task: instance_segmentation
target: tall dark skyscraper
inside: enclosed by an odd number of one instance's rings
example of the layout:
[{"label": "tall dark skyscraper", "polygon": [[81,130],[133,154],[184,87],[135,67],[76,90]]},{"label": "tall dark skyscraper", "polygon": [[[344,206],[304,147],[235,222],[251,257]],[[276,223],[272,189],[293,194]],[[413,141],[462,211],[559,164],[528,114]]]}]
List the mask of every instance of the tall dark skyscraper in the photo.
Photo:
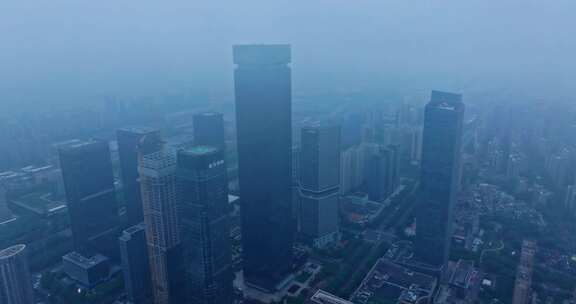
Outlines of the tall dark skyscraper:
[{"label": "tall dark skyscraper", "polygon": [[452,213],[459,185],[461,142],[465,106],[462,101],[462,96],[457,94],[433,91],[431,97],[431,101],[426,105],[425,116],[419,198],[420,200],[416,215],[417,223],[415,250],[416,259],[435,268],[442,268],[448,261],[453,222]]},{"label": "tall dark skyscraper", "polygon": [[113,171],[108,143],[103,141],[88,141],[73,144],[62,147],[59,155],[67,201],[68,210],[73,237],[74,249],[81,254],[88,256],[96,252],[101,253],[109,257],[117,258],[119,254],[117,243],[117,238],[119,219],[115,192]]},{"label": "tall dark skyscraper", "polygon": [[149,256],[147,251],[147,247],[144,222],[124,230],[119,239],[122,265],[124,277],[124,283],[128,298],[133,304],[142,304],[149,303],[149,299],[152,295],[151,288],[151,283],[149,261]]},{"label": "tall dark skyscraper", "polygon": [[182,242],[184,255],[184,262],[183,267],[186,273],[188,287],[188,303],[207,304],[228,304],[232,303],[234,275],[231,268],[231,254],[230,225],[228,213],[228,207],[227,171],[222,150],[215,147],[198,146],[178,152],[177,174],[182,198],[180,217]]},{"label": "tall dark skyscraper", "polygon": [[154,300],[154,304],[186,303],[185,296],[185,278],[183,268],[182,251],[179,220],[180,196],[176,176],[176,151],[164,150],[146,155],[140,159],[139,169],[142,193],[144,220],[145,225]]},{"label": "tall dark skyscraper", "polygon": [[212,112],[202,112],[194,115],[193,119],[194,141],[195,146],[213,146],[225,151],[225,133],[223,117],[222,113]]},{"label": "tall dark skyscraper", "polygon": [[336,242],[339,238],[339,209],[338,204],[340,180],[340,126],[313,126],[303,128],[301,132],[300,173],[299,201],[300,231],[307,243],[317,248],[322,248],[329,244]]},{"label": "tall dark skyscraper", "polygon": [[34,303],[34,297],[30,272],[27,259],[27,251],[25,245],[16,245],[0,251],[0,303],[5,304],[30,304]]},{"label": "tall dark skyscraper", "polygon": [[234,47],[235,79],[235,86],[240,195],[242,203],[242,233],[244,278],[246,283],[268,290],[273,290],[284,278],[291,268],[295,221],[292,215],[291,170],[291,70],[289,66],[291,59],[290,45],[241,45]]},{"label": "tall dark skyscraper", "polygon": [[143,221],[142,203],[139,179],[138,170],[138,160],[141,155],[149,154],[158,151],[162,143],[159,130],[145,127],[131,127],[117,130],[117,136],[121,173],[122,187],[124,196],[128,226],[133,226]]}]

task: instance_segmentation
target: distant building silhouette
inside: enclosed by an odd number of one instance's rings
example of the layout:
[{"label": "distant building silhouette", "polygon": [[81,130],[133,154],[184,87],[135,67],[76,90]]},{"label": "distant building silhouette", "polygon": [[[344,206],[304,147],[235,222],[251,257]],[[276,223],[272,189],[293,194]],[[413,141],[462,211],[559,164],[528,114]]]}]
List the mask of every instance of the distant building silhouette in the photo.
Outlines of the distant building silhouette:
[{"label": "distant building silhouette", "polygon": [[144,222],[124,230],[119,238],[122,266],[125,288],[129,301],[134,304],[140,304],[149,303],[149,298],[152,296],[149,257],[147,247]]},{"label": "distant building silhouette", "polygon": [[205,304],[232,304],[234,275],[231,268],[231,254],[230,221],[228,214],[228,205],[227,172],[223,152],[217,147],[198,146],[178,152],[177,176],[182,197],[181,213],[181,234],[184,257],[184,263],[182,267],[186,273],[188,288],[188,303]]},{"label": "distant building silhouette", "polygon": [[300,200],[300,231],[305,240],[314,247],[322,248],[329,244],[336,242],[339,238],[339,212],[340,160],[340,143],[341,131],[339,126],[314,126],[303,128],[301,132],[300,173],[300,186],[299,190]]},{"label": "distant building silhouette", "polygon": [[61,147],[59,151],[60,162],[64,183],[71,229],[73,236],[74,250],[87,257],[97,252],[112,258],[118,258],[119,254],[117,240],[119,220],[110,150],[107,142],[101,141],[87,141],[85,142],[75,143]]},{"label": "distant building silhouette", "polygon": [[25,245],[16,245],[0,251],[0,303],[5,304],[30,304],[34,303],[34,298],[31,277],[27,259],[27,250]]},{"label": "distant building silhouette", "polygon": [[292,215],[291,170],[291,71],[288,65],[291,60],[290,45],[241,45],[234,47],[235,80],[236,113],[239,167],[239,182],[242,205],[242,233],[244,278],[246,283],[268,290],[274,290],[291,269],[295,221]]},{"label": "distant building silhouette", "polygon": [[142,192],[143,208],[152,284],[152,288],[155,304],[185,303],[185,283],[179,226],[179,207],[180,200],[176,176],[176,152],[168,150],[161,151],[143,156],[140,161],[139,169]]},{"label": "distant building silhouette", "polygon": [[160,131],[156,129],[144,127],[132,127],[116,130],[117,137],[122,186],[126,210],[127,222],[128,227],[139,224],[143,219],[142,203],[138,171],[138,159],[140,155],[144,155],[158,151],[161,145]]},{"label": "distant building silhouette", "polygon": [[369,199],[378,202],[382,202],[388,198],[395,190],[398,184],[398,177],[399,155],[398,147],[391,145],[387,147],[379,145],[372,151],[368,156],[366,170],[366,182]]},{"label": "distant building silhouette", "polygon": [[202,112],[194,115],[193,119],[194,145],[199,146],[212,146],[220,149],[225,152],[225,132],[223,116],[221,113],[213,112]]},{"label": "distant building silhouette", "polygon": [[417,225],[415,247],[415,256],[417,260],[438,269],[442,268],[448,261],[453,222],[452,213],[459,185],[461,142],[463,125],[464,107],[461,95],[436,91],[432,91],[431,100],[425,107],[425,116],[419,197],[420,202],[416,212]]},{"label": "distant building silhouette", "polygon": [[360,146],[353,146],[348,148],[341,153],[341,162],[340,167],[341,171],[340,175],[341,183],[341,187],[340,191],[341,195],[349,194],[361,186],[364,182],[365,161],[364,152],[364,148],[361,144]]}]

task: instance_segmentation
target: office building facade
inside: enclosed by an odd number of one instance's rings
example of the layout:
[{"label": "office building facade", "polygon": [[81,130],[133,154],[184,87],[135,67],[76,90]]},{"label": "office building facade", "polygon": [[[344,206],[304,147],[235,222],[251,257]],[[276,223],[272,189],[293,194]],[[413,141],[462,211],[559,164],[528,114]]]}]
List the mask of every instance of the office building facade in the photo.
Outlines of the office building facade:
[{"label": "office building facade", "polygon": [[125,289],[130,302],[134,304],[140,304],[149,303],[149,299],[152,295],[151,288],[151,284],[149,258],[146,239],[144,222],[140,224],[127,228],[119,238],[120,249]]},{"label": "office building facade", "polygon": [[89,256],[97,252],[112,258],[118,258],[119,254],[116,240],[118,231],[119,220],[110,150],[107,142],[101,141],[89,141],[71,144],[60,148],[59,154],[70,222],[73,238],[74,248],[78,253]]},{"label": "office building facade", "polygon": [[415,251],[416,259],[437,269],[441,269],[447,264],[452,233],[453,218],[452,214],[459,186],[462,129],[463,129],[464,106],[461,95],[436,91],[432,91],[431,100],[426,106],[425,113],[419,196],[419,203],[416,213],[417,228],[416,232]]},{"label": "office building facade", "polygon": [[292,139],[291,132],[291,70],[289,66],[291,59],[290,45],[240,45],[233,48],[236,67],[234,74],[235,86],[240,195],[242,202],[242,235],[244,278],[247,283],[266,290],[274,290],[291,270],[295,221],[292,215],[291,154]]},{"label": "office building facade", "polygon": [[216,147],[225,152],[225,130],[223,116],[221,113],[208,111],[210,112],[204,112],[198,113],[193,116],[193,131],[194,145],[199,146],[209,146]]},{"label": "office building facade", "polygon": [[179,152],[177,170],[178,180],[182,198],[180,217],[181,226],[182,246],[184,254],[184,269],[188,286],[188,303],[207,304],[225,304],[232,303],[233,291],[233,279],[234,275],[231,268],[231,246],[227,180],[227,171],[222,150],[216,147],[197,146]]},{"label": "office building facade", "polygon": [[179,224],[180,195],[178,189],[176,174],[176,152],[164,149],[160,151],[146,155],[140,159],[139,170],[142,194],[144,221],[145,225],[153,295],[155,304],[185,303],[185,279],[184,275]]},{"label": "office building facade", "polygon": [[34,297],[30,272],[27,259],[27,250],[25,245],[16,245],[0,251],[0,303],[5,304],[29,304],[34,303]]},{"label": "office building facade", "polygon": [[339,240],[339,207],[340,167],[340,140],[341,132],[339,126],[313,126],[303,128],[301,132],[300,173],[299,193],[300,199],[299,204],[300,232],[305,242],[316,248],[322,248]]}]

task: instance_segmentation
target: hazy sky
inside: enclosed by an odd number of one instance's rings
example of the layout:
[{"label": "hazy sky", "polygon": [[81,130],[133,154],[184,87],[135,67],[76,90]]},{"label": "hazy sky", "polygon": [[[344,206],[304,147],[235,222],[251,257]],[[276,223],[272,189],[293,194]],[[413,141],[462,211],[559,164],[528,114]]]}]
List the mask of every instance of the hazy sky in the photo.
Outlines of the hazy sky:
[{"label": "hazy sky", "polygon": [[554,92],[561,96],[574,94],[576,75],[576,0],[277,0],[0,0],[0,110],[8,104],[29,103],[81,102],[95,96],[107,95],[134,96],[179,91],[193,86],[218,91],[230,91],[232,87],[231,45],[237,43],[291,43],[293,47],[294,90],[324,89],[353,89],[372,87],[438,88],[459,90],[507,88],[520,93],[533,92],[538,96]]}]

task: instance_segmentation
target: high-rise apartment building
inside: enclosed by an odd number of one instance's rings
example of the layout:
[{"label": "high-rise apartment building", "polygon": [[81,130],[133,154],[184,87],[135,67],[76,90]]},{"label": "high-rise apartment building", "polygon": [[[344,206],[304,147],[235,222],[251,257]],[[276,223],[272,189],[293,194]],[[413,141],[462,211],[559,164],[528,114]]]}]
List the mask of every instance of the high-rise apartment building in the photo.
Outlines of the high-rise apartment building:
[{"label": "high-rise apartment building", "polygon": [[223,151],[216,147],[202,146],[198,146],[178,152],[177,175],[182,198],[180,217],[182,246],[184,254],[184,262],[182,267],[186,273],[186,279],[188,286],[188,303],[207,304],[231,304],[233,297],[233,281],[234,275],[231,268],[231,247],[227,181],[227,171],[224,159]]},{"label": "high-rise apartment building", "polygon": [[185,279],[184,275],[179,221],[180,199],[176,175],[176,151],[162,150],[161,151],[146,155],[140,159],[139,168],[141,188],[142,192],[143,210],[149,258],[154,303],[159,304],[185,303]]},{"label": "high-rise apartment building", "polygon": [[300,232],[307,243],[317,248],[322,248],[337,241],[339,237],[339,213],[340,161],[340,126],[313,126],[302,128],[301,135],[299,201]]},{"label": "high-rise apartment building", "polygon": [[290,45],[240,45],[234,47],[236,114],[239,168],[239,177],[240,195],[242,202],[242,232],[244,279],[249,284],[267,290],[274,290],[291,269],[295,223],[292,213],[291,156],[292,137],[291,132],[291,70],[289,66],[291,59]]},{"label": "high-rise apartment building", "polygon": [[26,254],[27,254],[26,245],[16,245],[0,251],[0,303],[5,304],[30,304],[34,303],[34,298],[31,277]]},{"label": "high-rise apartment building", "polygon": [[464,106],[461,95],[457,94],[433,91],[431,97],[431,101],[426,105],[425,115],[419,196],[420,201],[416,213],[417,225],[415,247],[415,256],[417,260],[438,269],[442,268],[448,261],[453,221],[452,214],[459,186],[462,128],[463,130]]},{"label": "high-rise apartment building", "polygon": [[130,127],[117,130],[117,137],[122,186],[126,211],[127,222],[127,226],[133,226],[143,221],[142,203],[139,179],[138,170],[138,160],[140,156],[155,152],[160,149],[162,142],[159,130],[157,129],[145,127]]}]

